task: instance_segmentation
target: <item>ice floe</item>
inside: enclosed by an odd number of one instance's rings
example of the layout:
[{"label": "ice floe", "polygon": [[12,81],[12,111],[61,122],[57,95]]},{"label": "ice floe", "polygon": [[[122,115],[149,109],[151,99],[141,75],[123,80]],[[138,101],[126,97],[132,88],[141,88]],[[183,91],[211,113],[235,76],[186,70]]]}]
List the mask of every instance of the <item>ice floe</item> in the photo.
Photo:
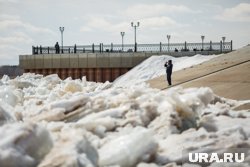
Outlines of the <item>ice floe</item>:
[{"label": "ice floe", "polygon": [[[238,111],[233,110],[238,106],[250,101],[236,101],[217,96],[210,88],[196,88],[184,89],[177,87],[163,91],[151,88],[145,84],[136,84],[129,87],[114,86],[111,82],[102,83],[88,82],[85,77],[75,80],[68,78],[62,81],[56,74],[45,76],[28,73],[14,79],[4,76],[0,81],[0,166],[19,166],[23,167],[36,166],[42,167],[59,166],[69,167],[74,166],[93,166],[148,167],[165,166],[170,167],[181,166],[183,162],[185,166],[201,166],[188,163],[185,153],[189,151],[195,152],[204,151],[208,152],[215,151],[226,152],[233,148],[250,148],[250,115],[248,110]],[[245,162],[240,165],[249,165],[250,158],[248,150]],[[217,166],[212,162],[209,166]]]}]

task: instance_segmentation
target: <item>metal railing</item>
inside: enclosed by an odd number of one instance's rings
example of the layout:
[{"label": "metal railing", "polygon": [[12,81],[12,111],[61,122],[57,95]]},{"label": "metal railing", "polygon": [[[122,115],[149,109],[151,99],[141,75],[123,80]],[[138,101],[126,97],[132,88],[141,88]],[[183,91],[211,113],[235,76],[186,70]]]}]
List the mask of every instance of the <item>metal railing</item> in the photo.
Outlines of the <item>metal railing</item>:
[{"label": "metal railing", "polygon": [[[168,43],[150,44],[124,44],[122,47],[122,44],[105,44],[101,43],[98,45],[94,44],[90,45],[81,45],[67,46],[63,46],[57,53],[63,54],[64,53],[68,53],[66,54],[73,53],[71,54],[78,53],[93,53],[100,52],[98,53],[107,52],[133,52],[137,49],[137,52],[177,52],[198,51],[214,51],[227,52],[232,51],[233,47],[232,46],[232,41],[228,42],[213,42],[211,41],[207,43],[186,43],[188,42],[180,43]],[[32,54],[56,54],[56,50],[55,47],[51,46],[36,46],[32,46]]]}]

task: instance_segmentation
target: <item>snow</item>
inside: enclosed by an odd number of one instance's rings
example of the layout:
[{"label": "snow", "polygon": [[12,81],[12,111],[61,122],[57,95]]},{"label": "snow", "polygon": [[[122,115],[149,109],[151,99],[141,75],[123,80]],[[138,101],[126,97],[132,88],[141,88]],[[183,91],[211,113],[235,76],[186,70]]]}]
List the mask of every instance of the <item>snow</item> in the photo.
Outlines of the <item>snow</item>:
[{"label": "snow", "polygon": [[157,148],[157,144],[154,142],[153,137],[153,133],[148,130],[144,128],[135,128],[132,132],[125,135],[123,135],[107,143],[102,147],[99,149],[99,153],[100,157],[99,164],[101,166],[107,166],[116,165],[118,164],[123,167],[128,166],[135,166],[138,161],[145,160],[156,152]]},{"label": "snow", "polygon": [[[250,147],[250,133],[249,129],[250,115],[247,110],[235,111],[234,108],[250,101],[237,101],[223,98],[215,95],[211,89],[206,87],[185,89],[176,87],[163,91],[151,88],[144,83],[138,84],[138,82],[133,85],[127,79],[131,76],[130,72],[122,77],[126,85],[131,84],[131,86],[122,87],[109,82],[103,83],[88,82],[85,77],[75,80],[69,78],[62,80],[55,74],[44,77],[40,75],[28,73],[14,79],[4,76],[0,81],[0,166],[37,166],[41,167],[58,166],[70,167],[75,166],[109,166],[132,167],[179,166],[184,158],[185,166],[189,166],[186,156],[182,154],[183,149],[191,151],[228,151],[232,148]],[[156,56],[145,61],[134,69],[134,75],[143,71],[142,67],[148,67],[143,70],[149,79],[155,75],[146,71],[154,71],[158,74],[165,72],[163,67],[155,62],[161,63],[170,58],[166,56],[159,56],[159,61]],[[187,67],[184,62],[196,63],[210,59],[210,57],[197,56],[188,58],[172,58],[175,70]],[[249,151],[246,157],[246,162],[240,165],[249,166],[250,157]],[[148,68],[152,63],[156,63],[154,70],[153,65]],[[138,81],[142,82],[139,76]]]},{"label": "snow", "polygon": [[35,124],[25,123],[15,123],[13,124],[7,124],[0,127],[1,136],[0,145],[0,166],[25,166],[29,167],[32,166],[36,166],[42,159],[50,150],[53,145],[49,132],[45,129]]},{"label": "snow", "polygon": [[165,62],[169,60],[172,60],[173,66],[173,71],[177,71],[186,68],[199,64],[200,64],[211,59],[220,56],[218,55],[198,55],[200,54],[190,57],[178,57],[176,58],[168,55],[156,56],[152,56],[149,58],[145,60],[128,72],[122,76],[121,76],[114,81],[114,85],[117,86],[128,86],[128,87],[136,84],[140,84],[143,82],[166,74],[166,70],[164,66]]}]

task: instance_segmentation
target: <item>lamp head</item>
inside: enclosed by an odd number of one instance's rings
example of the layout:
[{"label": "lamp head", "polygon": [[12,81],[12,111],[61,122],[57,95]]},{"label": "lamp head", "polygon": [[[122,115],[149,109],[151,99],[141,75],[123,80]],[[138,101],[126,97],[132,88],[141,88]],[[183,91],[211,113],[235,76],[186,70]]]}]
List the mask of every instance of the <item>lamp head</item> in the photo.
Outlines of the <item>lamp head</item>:
[{"label": "lamp head", "polygon": [[59,27],[60,32],[61,31],[64,31],[64,27]]}]

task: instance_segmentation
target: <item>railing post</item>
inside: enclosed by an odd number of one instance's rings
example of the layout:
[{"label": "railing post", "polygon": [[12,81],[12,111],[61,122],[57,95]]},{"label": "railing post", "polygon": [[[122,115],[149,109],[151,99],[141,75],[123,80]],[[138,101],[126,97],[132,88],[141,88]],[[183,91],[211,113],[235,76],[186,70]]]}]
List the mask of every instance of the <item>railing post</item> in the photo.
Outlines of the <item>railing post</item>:
[{"label": "railing post", "polygon": [[185,40],[184,47],[184,51],[187,51],[187,42]]},{"label": "railing post", "polygon": [[48,55],[49,53],[49,47],[47,48],[48,50]]},{"label": "railing post", "polygon": [[74,46],[74,52],[75,54],[77,49],[76,48],[76,43]]},{"label": "railing post", "polygon": [[111,52],[113,52],[113,43],[111,43]]},{"label": "railing post", "polygon": [[222,47],[222,41],[220,41],[220,50],[221,54],[223,50]]},{"label": "railing post", "polygon": [[103,43],[101,43],[102,45],[101,47],[102,53],[104,49],[103,48],[105,47],[103,47]]},{"label": "railing post", "polygon": [[160,52],[162,52],[162,43],[160,41]]},{"label": "railing post", "polygon": [[212,41],[210,41],[210,51],[212,51]]},{"label": "railing post", "polygon": [[83,53],[85,53],[85,48],[83,46]]},{"label": "railing post", "polygon": [[135,43],[135,51],[133,52],[137,52],[137,43]]},{"label": "railing post", "polygon": [[231,39],[231,52],[233,49],[233,41]]},{"label": "railing post", "polygon": [[70,46],[68,49],[68,53],[70,53]]},{"label": "railing post", "polygon": [[99,51],[101,54],[102,50],[102,44],[100,42],[99,47]]},{"label": "railing post", "polygon": [[92,53],[94,53],[95,52],[94,47],[94,42],[92,45]]},{"label": "railing post", "polygon": [[32,47],[32,52],[33,56],[35,54],[35,50],[33,45]]},{"label": "railing post", "polygon": [[40,54],[42,54],[42,46],[40,44]]}]

